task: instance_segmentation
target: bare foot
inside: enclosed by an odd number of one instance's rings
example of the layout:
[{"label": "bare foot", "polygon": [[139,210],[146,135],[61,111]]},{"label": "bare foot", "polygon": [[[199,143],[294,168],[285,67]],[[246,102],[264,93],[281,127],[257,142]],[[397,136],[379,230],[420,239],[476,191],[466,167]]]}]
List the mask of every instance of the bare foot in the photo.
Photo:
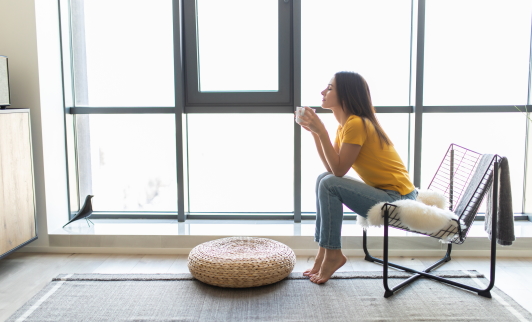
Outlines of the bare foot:
[{"label": "bare foot", "polygon": [[327,282],[334,273],[347,262],[347,257],[339,250],[326,250],[324,259],[320,268],[318,272],[310,277],[311,281],[317,284],[321,284]]},{"label": "bare foot", "polygon": [[312,268],[307,270],[302,274],[305,276],[311,276],[319,272],[321,266],[325,255],[325,249],[321,247],[319,247],[318,254],[316,255],[314,264]]}]

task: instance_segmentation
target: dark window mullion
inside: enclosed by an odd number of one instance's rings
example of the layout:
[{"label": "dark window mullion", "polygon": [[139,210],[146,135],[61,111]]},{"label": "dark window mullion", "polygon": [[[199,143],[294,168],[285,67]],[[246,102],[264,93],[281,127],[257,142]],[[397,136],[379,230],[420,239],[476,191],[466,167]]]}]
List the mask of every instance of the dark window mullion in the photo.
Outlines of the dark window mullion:
[{"label": "dark window mullion", "polygon": [[423,102],[424,69],[424,48],[425,26],[425,0],[418,0],[417,17],[417,41],[416,64],[416,69],[414,113],[414,120],[415,126],[414,131],[414,161],[413,172],[414,184],[416,187],[420,187],[421,179],[422,133],[422,121],[424,109]]},{"label": "dark window mullion", "polygon": [[[183,20],[184,16],[182,2],[181,0],[172,0],[173,14],[173,36],[174,58],[174,96],[175,108],[173,109],[175,113],[176,152],[177,200],[177,216],[178,222],[184,222],[186,217],[185,208],[185,189],[189,189],[185,185],[185,148],[186,144],[184,134],[187,129],[183,129],[183,122],[185,102],[185,75],[184,56],[185,54],[183,50],[184,42],[182,38],[183,32]],[[167,111],[161,108],[160,111]],[[187,205],[186,209],[190,208]]]},{"label": "dark window mullion", "polygon": [[[301,106],[301,23],[301,0],[293,0],[292,4],[293,8],[292,25],[293,35],[293,78],[294,105],[291,112],[295,111],[296,106]],[[294,122],[294,222],[300,223],[302,219],[301,208],[301,181],[302,169],[301,160],[302,162],[301,137],[302,132],[300,126]]]}]

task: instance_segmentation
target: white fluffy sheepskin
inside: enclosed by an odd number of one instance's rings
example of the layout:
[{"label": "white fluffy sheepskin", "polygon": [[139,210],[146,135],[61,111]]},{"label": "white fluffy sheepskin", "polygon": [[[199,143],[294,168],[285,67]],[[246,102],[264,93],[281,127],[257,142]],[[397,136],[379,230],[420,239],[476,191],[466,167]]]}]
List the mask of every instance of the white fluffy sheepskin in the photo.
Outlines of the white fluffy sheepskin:
[{"label": "white fluffy sheepskin", "polygon": [[[391,203],[398,206],[396,210],[402,223],[411,229],[419,232],[431,234],[439,231],[450,226],[456,226],[457,223],[451,219],[458,219],[457,215],[446,209],[447,204],[444,196],[439,193],[431,191],[420,191],[417,201],[411,200],[399,200]],[[383,223],[383,213],[381,209],[385,202],[382,202],[372,207],[368,212],[367,219],[359,215],[357,220],[360,225],[366,229],[370,226],[376,226],[380,227]]]},{"label": "white fluffy sheepskin", "polygon": [[448,209],[448,204],[447,200],[444,195],[440,193],[435,191],[425,190],[420,190],[419,192],[416,200],[425,204],[425,205],[434,206],[441,209]]}]

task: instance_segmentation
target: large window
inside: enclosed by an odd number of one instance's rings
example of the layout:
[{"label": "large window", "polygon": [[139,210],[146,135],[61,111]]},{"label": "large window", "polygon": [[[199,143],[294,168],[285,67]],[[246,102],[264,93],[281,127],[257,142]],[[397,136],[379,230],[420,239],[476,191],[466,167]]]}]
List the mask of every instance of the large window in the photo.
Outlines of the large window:
[{"label": "large window", "polygon": [[175,121],[172,115],[166,114],[146,114],[140,115],[122,114],[90,114],[92,115],[78,115],[77,120],[90,126],[79,130],[89,133],[88,137],[79,139],[77,146],[80,152],[84,151],[87,159],[79,162],[87,162],[86,169],[91,175],[80,176],[80,186],[90,186],[94,195],[93,206],[94,211],[125,212],[153,211],[164,212],[177,212],[177,198],[175,138]]},{"label": "large window", "polygon": [[[93,209],[97,212],[128,214],[173,214],[177,213],[176,152],[176,129],[174,112],[174,68],[172,0],[158,0],[150,2],[125,0],[99,1],[70,0],[61,2],[63,26],[70,26],[70,30],[63,30],[63,45],[72,51],[64,51],[65,70],[70,72],[65,77],[66,101],[72,117],[67,117],[70,197],[71,211],[76,212],[82,205],[87,195],[93,195]],[[152,114],[162,109],[169,110],[169,114]]]},{"label": "large window", "polygon": [[412,5],[410,0],[335,0],[326,2],[320,1],[301,1],[301,101],[303,105],[320,105],[321,99],[320,93],[336,71],[346,70],[359,72],[367,81],[370,87],[374,104],[383,106],[402,106],[409,105],[411,31]]},{"label": "large window", "polygon": [[527,103],[532,2],[527,0],[494,1],[478,0],[433,0],[427,2],[426,15],[424,105],[522,105]]},{"label": "large window", "polygon": [[519,215],[526,206],[527,177],[532,169],[527,169],[528,120],[519,110],[530,109],[530,63],[532,2],[525,0],[334,0],[325,2],[314,0],[152,0],[60,0],[62,27],[71,212],[77,212],[86,195],[94,194],[94,209],[99,217],[198,218],[280,218],[298,221],[315,213],[315,178],[325,170],[316,151],[312,136],[293,122],[293,112],[297,106],[310,106],[316,109],[333,139],[338,124],[332,114],[320,108],[322,91],[335,72],[345,70],[357,71],[368,81],[377,115],[419,188],[426,188],[450,143],[455,143],[482,153],[495,153],[507,156],[510,162],[514,210]]},{"label": "large window", "polygon": [[293,213],[293,162],[294,156],[293,119],[290,114],[193,114],[188,116],[188,131],[189,143],[188,148],[190,213]]},{"label": "large window", "polygon": [[75,85],[75,107],[174,107],[174,92],[172,6],[172,0],[156,0],[148,2],[137,0],[71,0],[72,13],[71,20],[73,34],[72,39],[73,70]]},{"label": "large window", "polygon": [[253,1],[241,0],[224,1],[212,0],[199,0],[196,5],[197,11],[197,43],[199,79],[199,92],[225,92],[266,91],[275,92],[279,90],[279,80],[278,5],[277,1],[260,0]]}]

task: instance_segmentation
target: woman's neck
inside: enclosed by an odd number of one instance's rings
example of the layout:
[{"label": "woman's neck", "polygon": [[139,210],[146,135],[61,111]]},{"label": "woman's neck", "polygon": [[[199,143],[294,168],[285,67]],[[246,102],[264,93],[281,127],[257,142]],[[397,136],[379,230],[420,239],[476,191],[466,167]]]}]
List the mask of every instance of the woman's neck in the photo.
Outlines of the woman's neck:
[{"label": "woman's neck", "polygon": [[344,126],[347,121],[347,120],[351,115],[346,113],[345,111],[340,108],[341,109],[332,109],[332,111],[336,119],[341,126]]}]

